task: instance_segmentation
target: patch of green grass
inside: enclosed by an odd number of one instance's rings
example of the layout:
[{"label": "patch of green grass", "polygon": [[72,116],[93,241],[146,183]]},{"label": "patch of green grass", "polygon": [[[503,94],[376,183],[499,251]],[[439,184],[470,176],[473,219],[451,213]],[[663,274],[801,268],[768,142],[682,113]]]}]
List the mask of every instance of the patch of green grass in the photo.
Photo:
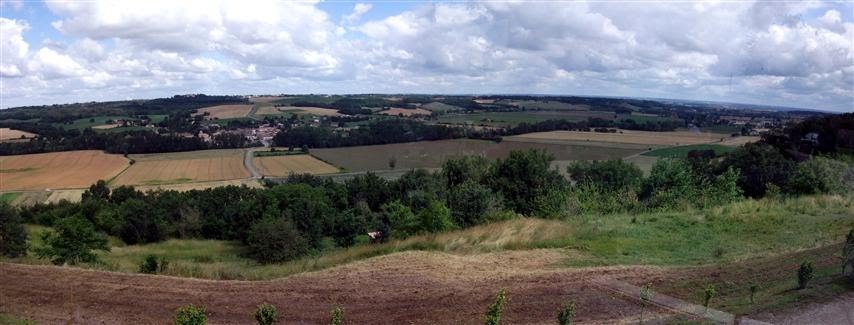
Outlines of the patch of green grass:
[{"label": "patch of green grass", "polygon": [[686,157],[690,151],[697,150],[714,150],[716,157],[736,150],[736,148],[732,147],[714,144],[697,144],[695,145],[690,145],[657,149],[649,152],[644,153],[641,155],[649,156],[667,158],[682,158]]},{"label": "patch of green grass", "polygon": [[122,119],[133,119],[132,117],[126,116],[99,116],[95,117],[77,119],[71,124],[59,124],[59,126],[68,129],[75,129],[82,130],[91,127],[100,125],[109,124],[107,122],[111,120]]},{"label": "patch of green grass", "polygon": [[39,324],[36,322],[31,320],[23,319],[17,317],[2,313],[0,313],[0,325],[32,325]]},{"label": "patch of green grass", "polygon": [[568,247],[577,249],[584,255],[567,263],[572,266],[611,265],[695,265],[730,262],[754,256],[762,256],[770,252],[781,253],[828,244],[844,239],[844,235],[854,227],[854,198],[850,196],[813,196],[782,200],[746,200],[710,209],[636,214],[620,214],[604,216],[587,216],[576,218],[570,221],[577,229],[575,236],[556,241],[542,243],[544,247]]},{"label": "patch of green grass", "polygon": [[254,157],[259,157],[278,156],[299,155],[307,154],[300,151],[256,151],[252,153]]},{"label": "patch of green grass", "polygon": [[152,180],[148,180],[141,182],[145,185],[155,185],[172,184],[176,184],[185,183],[193,181],[193,179],[187,178],[176,178],[178,179],[166,180],[158,180],[160,179]]},{"label": "patch of green grass", "polygon": [[0,193],[0,202],[10,203],[20,196],[23,193],[17,192],[8,192],[6,193]]}]

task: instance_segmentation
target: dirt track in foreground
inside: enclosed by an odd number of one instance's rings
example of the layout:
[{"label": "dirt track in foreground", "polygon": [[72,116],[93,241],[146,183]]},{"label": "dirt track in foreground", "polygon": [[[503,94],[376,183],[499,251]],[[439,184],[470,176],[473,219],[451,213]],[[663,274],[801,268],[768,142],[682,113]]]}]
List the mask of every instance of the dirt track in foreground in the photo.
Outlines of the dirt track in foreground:
[{"label": "dirt track in foreground", "polygon": [[340,303],[345,306],[347,322],[353,324],[468,324],[481,322],[482,313],[500,287],[508,288],[508,300],[504,320],[507,324],[552,324],[560,305],[568,299],[584,302],[579,305],[576,320],[588,323],[636,322],[639,308],[636,302],[596,287],[586,280],[601,276],[638,281],[661,274],[662,269],[647,267],[621,267],[570,269],[553,267],[566,256],[555,249],[460,256],[426,252],[406,252],[383,256],[322,271],[309,273],[272,281],[214,281],[96,271],[63,267],[35,266],[0,263],[0,311],[22,318],[31,318],[47,323],[154,323],[170,323],[176,307],[190,303],[207,305],[211,324],[253,323],[254,306],[266,301],[277,306],[281,321],[288,323],[326,323],[332,304]]}]

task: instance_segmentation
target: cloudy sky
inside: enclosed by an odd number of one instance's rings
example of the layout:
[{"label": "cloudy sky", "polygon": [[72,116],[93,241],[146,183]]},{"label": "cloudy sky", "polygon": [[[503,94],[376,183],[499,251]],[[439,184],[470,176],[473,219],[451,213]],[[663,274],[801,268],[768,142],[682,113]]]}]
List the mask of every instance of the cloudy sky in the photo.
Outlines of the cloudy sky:
[{"label": "cloudy sky", "polygon": [[852,2],[647,1],[535,2],[497,1],[484,2],[344,1],[230,1],[202,0],[88,1],[1,1],[0,6],[0,74],[2,107],[86,101],[160,97],[189,93],[226,94],[315,93],[461,93],[472,94],[515,93],[621,96],[692,99],[790,106],[849,112],[854,111],[854,30]]}]

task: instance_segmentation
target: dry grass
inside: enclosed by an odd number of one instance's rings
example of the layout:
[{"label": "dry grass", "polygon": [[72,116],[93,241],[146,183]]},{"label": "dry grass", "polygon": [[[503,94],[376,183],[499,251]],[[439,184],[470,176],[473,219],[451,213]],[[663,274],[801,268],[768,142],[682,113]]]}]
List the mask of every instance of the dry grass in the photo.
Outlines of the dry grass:
[{"label": "dry grass", "polygon": [[172,190],[182,192],[193,190],[202,190],[210,188],[229,186],[246,186],[252,188],[261,188],[263,187],[258,180],[252,179],[236,179],[234,180],[200,182],[194,182],[175,184],[167,184],[149,185],[135,186],[135,188],[142,191],[157,190]]},{"label": "dry grass", "polygon": [[293,155],[254,157],[252,162],[258,169],[261,174],[267,176],[286,176],[293,173],[298,174],[304,173],[317,174],[322,174],[335,173],[339,171],[336,167],[306,154],[302,155]]},{"label": "dry grass", "polygon": [[759,136],[740,136],[736,137],[731,137],[726,139],[719,144],[726,146],[738,147],[748,143],[758,142],[762,138]]},{"label": "dry grass", "polygon": [[391,108],[392,109],[384,110],[377,113],[381,114],[393,116],[404,116],[423,115],[427,115],[427,116],[431,115],[431,111],[419,108],[415,109]]},{"label": "dry grass", "polygon": [[205,150],[203,151],[157,154],[133,155],[129,156],[137,162],[114,180],[114,185],[154,185],[229,180],[246,178],[250,176],[243,164],[243,150]]},{"label": "dry grass", "polygon": [[340,114],[337,110],[325,108],[315,107],[304,107],[286,106],[277,108],[281,111],[290,112],[295,114],[304,115],[330,116],[346,116],[346,114]]},{"label": "dry grass", "polygon": [[284,112],[278,108],[280,107],[268,106],[260,106],[256,111],[255,115],[278,115],[283,113]]},{"label": "dry grass", "polygon": [[25,138],[32,138],[38,135],[36,134],[24,131],[7,128],[0,128],[0,141],[21,139],[22,135]]},{"label": "dry grass", "polygon": [[211,119],[222,119],[237,118],[246,117],[250,111],[253,105],[221,105],[215,106],[202,108],[197,111],[196,115],[200,115],[205,113],[209,113],[208,118]]},{"label": "dry grass", "polygon": [[129,161],[120,155],[110,154],[94,150],[85,150],[81,151],[74,151],[0,157],[0,191],[81,188],[87,187],[99,180],[107,180],[113,177],[127,167]]},{"label": "dry grass", "polygon": [[288,97],[274,96],[261,96],[259,97],[255,97],[248,99],[253,103],[259,103],[264,104],[272,102],[281,99],[289,98]]},{"label": "dry grass", "polygon": [[555,131],[531,133],[510,137],[515,139],[522,140],[530,139],[537,140],[556,140],[579,141],[588,141],[618,143],[640,144],[645,145],[681,145],[720,142],[727,137],[712,133],[696,133],[684,131],[662,132],[641,131],[627,130],[619,130],[620,133],[607,133],[572,131]]},{"label": "dry grass", "polygon": [[115,128],[121,126],[118,124],[103,124],[105,125],[99,125],[91,127],[94,129],[110,129]]}]

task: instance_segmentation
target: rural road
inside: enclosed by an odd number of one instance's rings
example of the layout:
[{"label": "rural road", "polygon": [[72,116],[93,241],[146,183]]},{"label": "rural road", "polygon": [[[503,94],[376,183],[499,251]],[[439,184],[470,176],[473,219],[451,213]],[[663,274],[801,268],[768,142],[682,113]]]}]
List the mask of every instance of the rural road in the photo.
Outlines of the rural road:
[{"label": "rural road", "polygon": [[244,165],[246,169],[250,172],[252,178],[256,179],[260,179],[262,176],[255,168],[252,161],[254,155],[252,154],[260,148],[249,148],[244,151]]}]

